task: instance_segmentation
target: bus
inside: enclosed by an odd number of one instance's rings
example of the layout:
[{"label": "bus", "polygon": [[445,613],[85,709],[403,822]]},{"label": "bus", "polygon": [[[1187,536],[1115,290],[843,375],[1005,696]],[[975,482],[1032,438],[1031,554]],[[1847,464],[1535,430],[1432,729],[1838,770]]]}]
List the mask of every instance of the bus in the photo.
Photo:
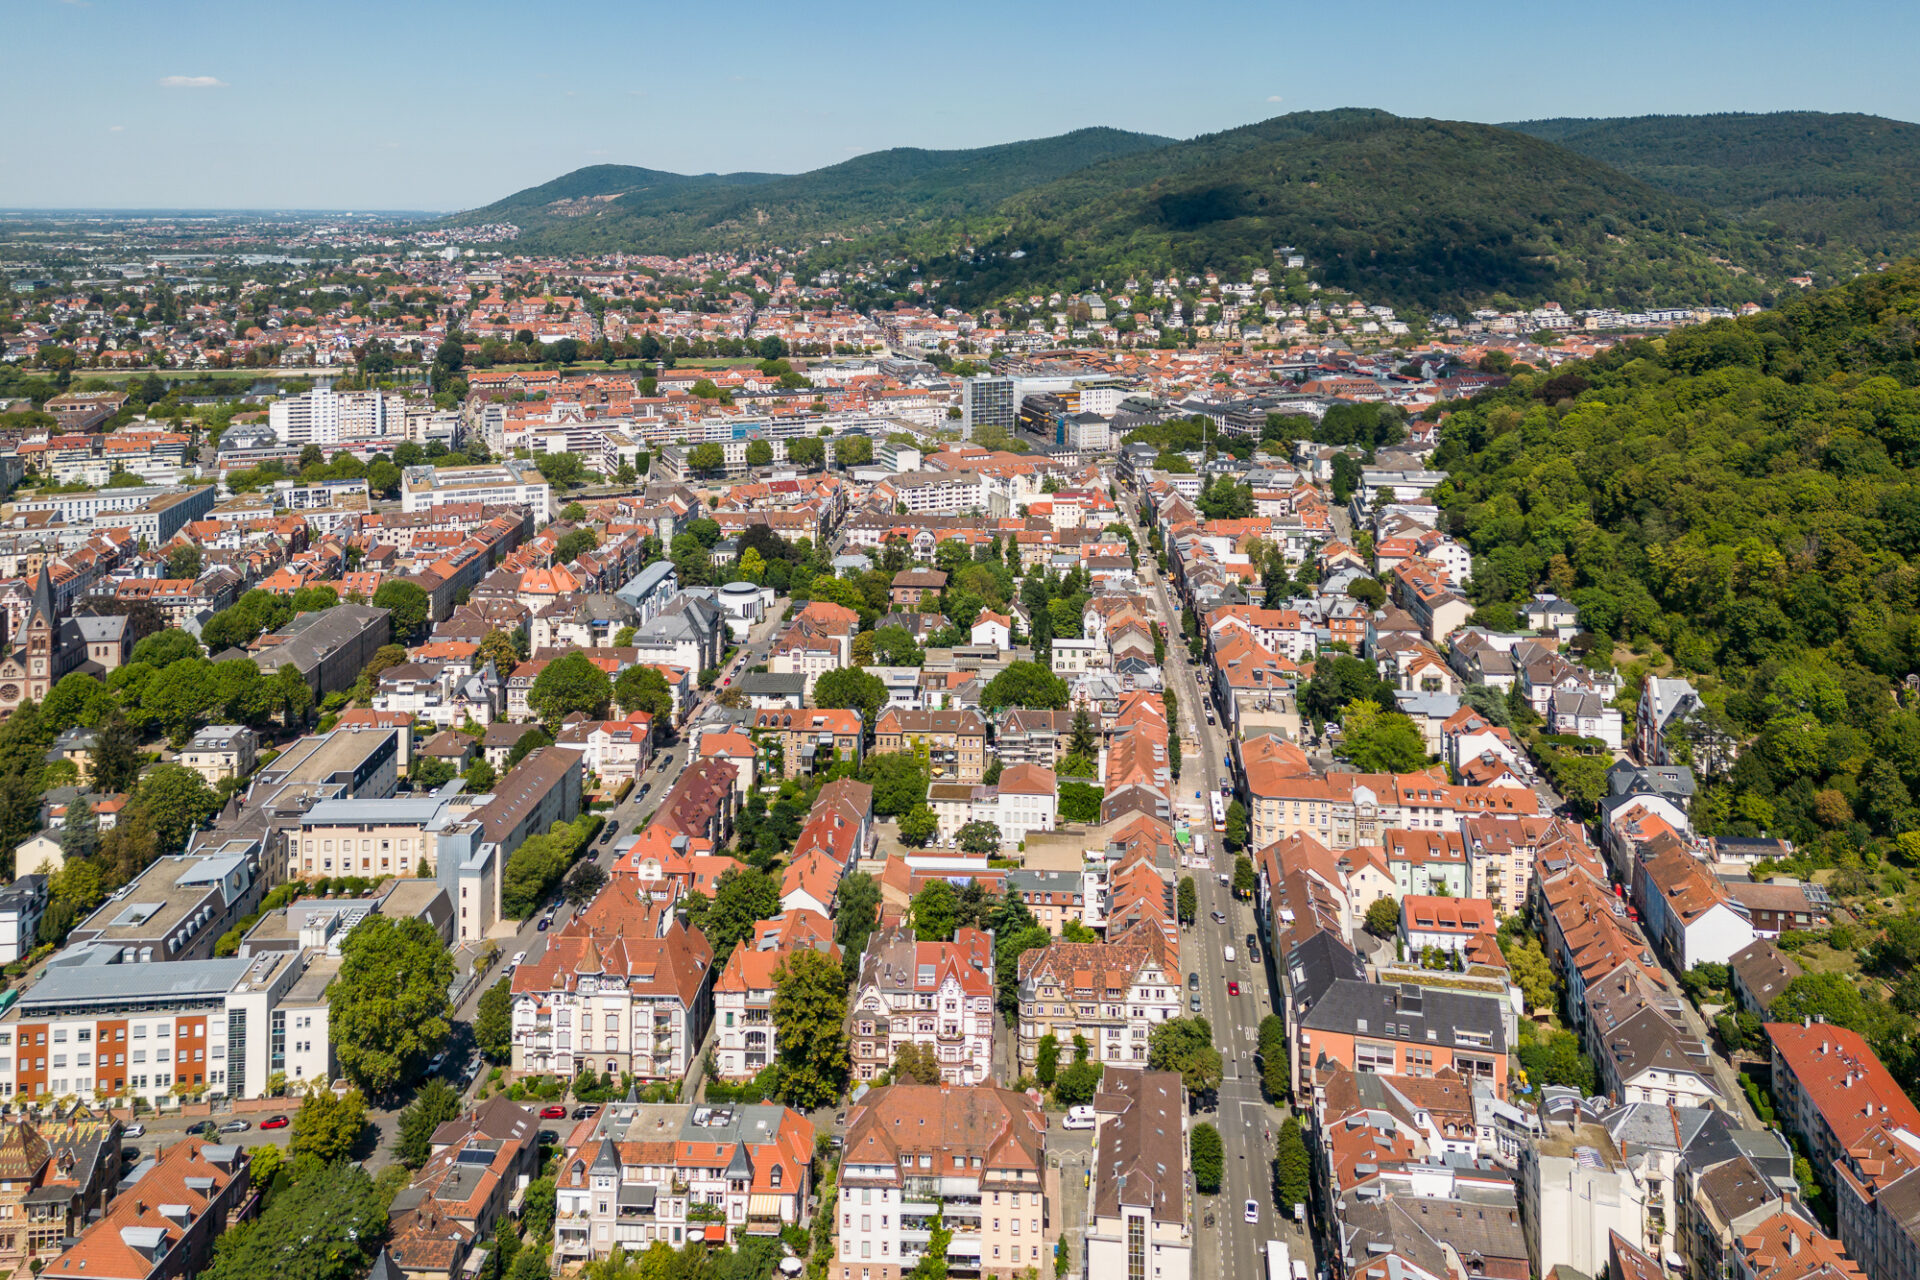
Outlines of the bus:
[{"label": "bus", "polygon": [[1213,828],[1216,833],[1224,833],[1226,826],[1226,803],[1223,795],[1216,793],[1211,796]]},{"label": "bus", "polygon": [[1284,1241],[1270,1239],[1265,1244],[1266,1264],[1266,1280],[1292,1280],[1288,1246]]}]

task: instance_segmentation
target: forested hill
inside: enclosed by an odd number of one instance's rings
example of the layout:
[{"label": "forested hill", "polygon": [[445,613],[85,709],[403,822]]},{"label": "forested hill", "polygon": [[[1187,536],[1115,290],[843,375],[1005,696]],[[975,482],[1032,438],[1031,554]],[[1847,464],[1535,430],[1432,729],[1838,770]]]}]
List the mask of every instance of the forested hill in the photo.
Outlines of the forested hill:
[{"label": "forested hill", "polygon": [[981,212],[1024,190],[1118,155],[1165,145],[1168,139],[1113,129],[1091,127],[1055,137],[974,149],[943,151],[901,148],[866,154],[832,166],[795,175],[748,173],[689,176],[627,166],[593,166],[446,220],[449,226],[511,221],[522,228],[521,246],[559,252],[630,251],[679,254],[761,245],[795,246],[817,236],[872,235],[905,226],[914,228]]},{"label": "forested hill", "polygon": [[1734,767],[1702,792],[1695,821],[1705,831],[1783,834],[1842,867],[1888,838],[1920,828],[1920,711],[1897,708],[1892,687],[1920,666],[1920,264],[1910,261],[1836,289],[1807,295],[1763,315],[1677,331],[1663,340],[1628,343],[1595,361],[1522,377],[1448,417],[1436,463],[1452,476],[1440,499],[1476,554],[1473,593],[1486,621],[1498,624],[1532,590],[1553,589],[1579,603],[1584,623],[1614,640],[1631,701],[1646,671],[1690,678],[1716,712],[1706,727],[1745,744]]},{"label": "forested hill", "polygon": [[1021,194],[1000,206],[991,235],[927,269],[927,275],[956,281],[948,293],[963,304],[995,299],[1032,283],[1118,286],[1129,273],[1214,270],[1236,279],[1272,261],[1276,245],[1302,248],[1320,281],[1375,300],[1426,308],[1557,300],[1567,306],[1640,305],[1685,300],[1733,302],[1764,297],[1801,263],[1770,232],[1744,227],[1557,145],[1495,126],[1394,116],[1383,111],[1353,109],[1295,114],[1108,161]]},{"label": "forested hill", "polygon": [[1892,255],[1920,250],[1920,204],[1912,196],[1920,181],[1920,125],[1860,114],[1785,112],[1593,119],[1547,119],[1505,126],[1557,143],[1665,190],[1735,217],[1763,220],[1815,246],[1848,245],[1869,254]]}]

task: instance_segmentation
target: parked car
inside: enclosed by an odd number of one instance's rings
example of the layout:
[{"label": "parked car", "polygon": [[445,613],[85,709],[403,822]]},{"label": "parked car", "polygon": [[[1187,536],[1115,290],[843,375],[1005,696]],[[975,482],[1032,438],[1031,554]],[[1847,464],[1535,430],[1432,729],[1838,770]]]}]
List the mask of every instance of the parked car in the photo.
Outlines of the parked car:
[{"label": "parked car", "polygon": [[245,1132],[251,1129],[251,1123],[244,1119],[237,1118],[220,1126],[220,1133],[236,1133]]},{"label": "parked car", "polygon": [[540,1118],[545,1119],[567,1119],[567,1110],[565,1106],[558,1104],[550,1104],[540,1110]]},{"label": "parked car", "polygon": [[1190,1010],[1195,1013],[1201,1012],[1202,1008],[1201,998],[1197,990],[1190,994]]},{"label": "parked car", "polygon": [[1094,1109],[1086,1104],[1070,1107],[1062,1126],[1067,1129],[1090,1129],[1096,1126]]},{"label": "parked car", "polygon": [[576,1120],[590,1118],[596,1115],[600,1109],[599,1105],[591,1104],[585,1104],[575,1108],[571,1117]]},{"label": "parked car", "polygon": [[552,916],[544,916],[537,922],[537,931],[545,931],[549,929],[552,921]]},{"label": "parked car", "polygon": [[262,1130],[274,1130],[288,1127],[291,1119],[285,1115],[276,1115],[262,1122],[260,1126]]},{"label": "parked car", "polygon": [[1187,983],[1190,990],[1198,990],[1200,982],[1197,971],[1189,973]]},{"label": "parked car", "polygon": [[507,967],[509,972],[518,968],[527,958],[527,952],[523,950],[515,953],[510,960]]},{"label": "parked car", "polygon": [[145,1136],[146,1131],[144,1125],[136,1123],[126,1127],[123,1131],[123,1136],[127,1138],[136,1139]]},{"label": "parked car", "polygon": [[608,821],[600,840],[600,844],[607,844],[617,835],[620,829],[620,824],[617,819]]},{"label": "parked car", "polygon": [[204,1120],[188,1126],[185,1132],[187,1136],[195,1136],[205,1134],[209,1135],[215,1132],[216,1128],[212,1120]]}]

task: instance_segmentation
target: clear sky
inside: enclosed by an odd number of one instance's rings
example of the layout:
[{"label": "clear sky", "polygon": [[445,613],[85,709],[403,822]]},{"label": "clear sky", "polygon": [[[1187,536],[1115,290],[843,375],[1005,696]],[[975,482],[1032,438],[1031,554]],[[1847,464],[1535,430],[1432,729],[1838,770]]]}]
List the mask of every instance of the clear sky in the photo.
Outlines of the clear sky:
[{"label": "clear sky", "polygon": [[959,7],[862,3],[708,3],[392,0],[293,5],[277,0],[0,0],[0,207],[442,209],[473,207],[588,164],[625,163],[678,171],[800,171],[890,146],[969,147],[1106,125],[1185,138],[1295,111],[1366,105],[1404,114],[1494,122],[1542,117],[1808,109],[1866,112],[1920,122],[1920,82],[1910,54],[1920,38],[1920,4],[1836,0],[1817,6],[1718,1],[1453,7],[1385,1],[1364,6],[1209,0],[1094,5],[986,0]]}]

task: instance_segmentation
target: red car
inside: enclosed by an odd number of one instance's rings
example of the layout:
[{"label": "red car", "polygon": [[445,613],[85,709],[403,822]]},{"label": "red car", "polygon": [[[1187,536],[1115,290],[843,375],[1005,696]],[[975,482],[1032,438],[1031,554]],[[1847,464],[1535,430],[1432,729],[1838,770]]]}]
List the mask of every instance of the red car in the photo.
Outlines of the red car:
[{"label": "red car", "polygon": [[277,1115],[261,1122],[260,1129],[267,1130],[286,1128],[291,1123],[287,1115]]},{"label": "red car", "polygon": [[1240,983],[1230,981],[1227,985],[1227,991],[1230,996],[1238,996],[1240,993]]},{"label": "red car", "polygon": [[542,1119],[566,1119],[567,1111],[563,1105],[553,1104],[542,1109],[540,1115]]}]

